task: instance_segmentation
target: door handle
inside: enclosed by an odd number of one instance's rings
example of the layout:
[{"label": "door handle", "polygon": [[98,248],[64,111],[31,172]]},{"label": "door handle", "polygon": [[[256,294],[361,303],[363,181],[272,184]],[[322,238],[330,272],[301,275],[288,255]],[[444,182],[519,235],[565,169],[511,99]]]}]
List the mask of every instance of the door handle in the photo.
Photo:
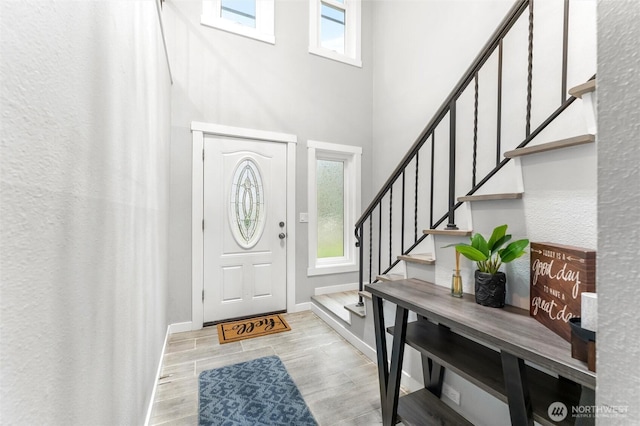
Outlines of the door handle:
[{"label": "door handle", "polygon": [[280,233],[279,236],[280,239],[284,239],[286,238],[286,234],[284,233]]}]

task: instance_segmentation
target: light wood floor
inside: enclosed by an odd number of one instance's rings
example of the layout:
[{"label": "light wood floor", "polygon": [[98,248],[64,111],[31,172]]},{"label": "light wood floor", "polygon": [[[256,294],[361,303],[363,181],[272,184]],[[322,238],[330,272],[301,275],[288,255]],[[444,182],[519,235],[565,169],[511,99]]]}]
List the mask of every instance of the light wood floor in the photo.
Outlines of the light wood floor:
[{"label": "light wood floor", "polygon": [[198,375],[203,371],[274,354],[280,357],[319,424],[323,425],[374,425],[381,424],[379,392],[376,365],[341,337],[312,312],[304,312],[284,315],[291,327],[291,331],[220,345],[215,327],[209,327],[202,330],[171,335],[165,353],[161,377],[155,397],[151,425],[196,425],[198,409]]}]

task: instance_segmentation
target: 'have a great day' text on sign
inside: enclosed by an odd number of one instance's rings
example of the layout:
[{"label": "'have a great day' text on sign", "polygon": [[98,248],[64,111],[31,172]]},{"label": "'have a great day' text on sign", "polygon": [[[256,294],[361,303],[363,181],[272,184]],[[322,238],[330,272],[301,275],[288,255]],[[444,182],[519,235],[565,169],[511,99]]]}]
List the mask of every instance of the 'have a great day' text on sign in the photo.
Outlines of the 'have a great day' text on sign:
[{"label": "'have a great day' text on sign", "polygon": [[568,322],[570,318],[581,316],[581,292],[595,292],[596,262],[596,251],[582,248],[548,243],[531,243],[530,300],[530,315],[566,340],[571,341],[571,330]]}]

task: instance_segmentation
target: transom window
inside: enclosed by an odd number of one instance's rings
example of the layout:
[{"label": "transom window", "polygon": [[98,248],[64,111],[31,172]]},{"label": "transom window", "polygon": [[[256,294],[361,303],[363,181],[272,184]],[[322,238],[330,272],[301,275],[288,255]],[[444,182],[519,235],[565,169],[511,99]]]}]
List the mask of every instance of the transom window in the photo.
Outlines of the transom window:
[{"label": "transom window", "polygon": [[201,24],[273,44],[275,44],[274,25],[274,0],[203,0],[203,13],[201,19]]},{"label": "transom window", "polygon": [[315,141],[308,141],[308,166],[309,250],[309,258],[308,275],[316,275],[357,271],[357,265],[354,230],[355,221],[360,210],[360,174],[361,148]]},{"label": "transom window", "polygon": [[249,27],[256,28],[256,0],[221,0],[221,10],[220,17],[240,24]]},{"label": "transom window", "polygon": [[361,24],[360,26],[361,5],[360,0],[310,0],[310,37],[309,52],[318,55],[357,66],[361,67],[360,40]]}]

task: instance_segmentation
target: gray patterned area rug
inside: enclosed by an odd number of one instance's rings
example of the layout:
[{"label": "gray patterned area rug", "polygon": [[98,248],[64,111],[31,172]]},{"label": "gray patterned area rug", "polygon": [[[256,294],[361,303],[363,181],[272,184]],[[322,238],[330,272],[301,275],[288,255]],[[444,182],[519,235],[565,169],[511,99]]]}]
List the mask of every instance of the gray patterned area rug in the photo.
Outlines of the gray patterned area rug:
[{"label": "gray patterned area rug", "polygon": [[302,425],[317,426],[316,422],[300,393],[278,356],[269,356],[229,366],[202,372],[199,377],[199,425],[233,426],[256,425]]}]

